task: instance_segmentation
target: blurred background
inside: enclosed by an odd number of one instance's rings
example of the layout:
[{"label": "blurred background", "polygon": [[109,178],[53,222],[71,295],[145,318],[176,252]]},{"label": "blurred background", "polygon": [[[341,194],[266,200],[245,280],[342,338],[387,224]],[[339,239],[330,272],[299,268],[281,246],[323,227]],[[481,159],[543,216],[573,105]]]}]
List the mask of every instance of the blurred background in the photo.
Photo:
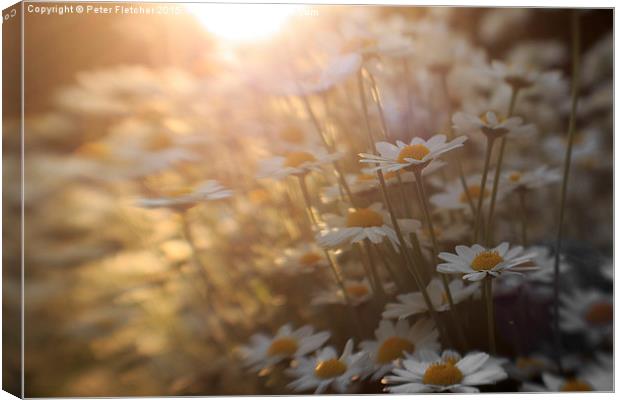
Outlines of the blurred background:
[{"label": "blurred background", "polygon": [[[506,58],[516,42],[558,42],[566,54],[555,59],[553,67],[569,73],[569,10],[331,6],[187,6],[176,4],[156,4],[173,11],[165,15],[27,15],[25,26],[25,292],[25,396],[215,395],[279,393],[277,386],[244,371],[234,350],[262,327],[271,330],[283,323],[313,320],[321,328],[337,325],[341,308],[309,310],[305,289],[322,285],[317,276],[286,276],[270,265],[275,247],[284,247],[289,237],[300,234],[290,215],[304,215],[281,187],[268,189],[254,180],[257,161],[271,154],[274,141],[282,140],[273,131],[283,101],[270,97],[267,88],[286,74],[287,62],[312,54],[336,28],[354,20],[364,24],[398,17],[414,25],[420,20],[439,15],[458,34],[485,50],[489,59]],[[573,188],[582,194],[571,200],[566,241],[580,248],[578,257],[612,256],[612,160],[610,152],[598,156],[599,165],[583,166],[589,185]],[[194,235],[213,288],[205,300],[192,267],[192,249],[184,238],[183,223],[174,211],[136,208],[136,198],[161,196],[165,189],[201,179],[215,179],[235,192],[233,199],[191,209]],[[19,137],[3,135],[5,176],[3,200],[5,313],[14,312],[19,278],[19,264],[15,231],[7,231],[19,216],[20,194],[14,167],[19,157]],[[611,35],[613,11],[596,9],[582,16],[584,53]],[[19,105],[5,96],[4,132],[14,132],[19,123]],[[5,345],[5,375],[18,376],[19,356]],[[599,115],[607,144],[611,145],[612,115]],[[548,127],[562,132],[564,125]]]}]

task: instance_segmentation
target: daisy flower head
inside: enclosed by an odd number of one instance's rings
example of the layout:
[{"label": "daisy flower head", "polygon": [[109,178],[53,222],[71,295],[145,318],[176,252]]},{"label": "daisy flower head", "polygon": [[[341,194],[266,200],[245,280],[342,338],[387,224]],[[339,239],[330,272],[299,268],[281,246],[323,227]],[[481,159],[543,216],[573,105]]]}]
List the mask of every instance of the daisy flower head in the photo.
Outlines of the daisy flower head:
[{"label": "daisy flower head", "polygon": [[602,391],[608,392],[613,390],[613,361],[611,357],[602,357],[599,353],[598,361],[587,364],[571,377],[563,377],[547,372],[542,372],[542,377],[543,385],[535,383],[527,382],[522,385],[521,391],[528,392],[579,392]]},{"label": "daisy flower head", "polygon": [[457,357],[455,351],[442,355],[436,354],[426,354],[422,357],[407,356],[400,367],[393,369],[393,375],[386,376],[381,382],[389,386],[385,389],[392,393],[414,393],[447,392],[476,393],[480,390],[474,386],[493,384],[508,377],[501,365],[484,352],[472,352],[461,358]]},{"label": "daisy flower head", "polygon": [[[361,208],[349,210],[346,217],[334,215],[327,215],[324,217],[326,221],[327,227],[317,234],[316,238],[318,245],[324,248],[332,248],[361,242],[367,239],[371,242],[377,244],[382,242],[386,238],[391,242],[396,250],[398,250],[399,242],[398,238],[394,229],[391,225],[390,215],[385,212],[381,203],[375,203],[367,208]],[[422,226],[419,221],[412,219],[398,219],[399,226],[405,235],[416,231]]]},{"label": "daisy flower head", "polygon": [[[427,312],[428,308],[420,291],[403,294],[397,296],[398,303],[388,303],[382,315],[383,318],[395,318],[400,320],[418,314]],[[432,304],[437,312],[441,312],[449,310],[449,305],[447,295],[444,290],[442,282],[439,278],[433,278],[428,285],[426,289]],[[455,279],[448,284],[451,292],[454,304],[458,304],[472,295],[479,289],[479,283],[474,283],[469,285],[465,285],[462,279]]]},{"label": "daisy flower head", "polygon": [[420,171],[427,167],[441,155],[447,152],[463,146],[463,143],[468,139],[464,136],[460,136],[448,142],[445,135],[439,134],[433,136],[427,140],[420,137],[415,137],[407,144],[399,140],[394,144],[386,142],[379,142],[375,145],[378,155],[364,153],[358,154],[361,158],[360,162],[364,163],[377,164],[372,171],[381,170],[385,173],[406,169],[414,171]]},{"label": "daisy flower head", "polygon": [[513,90],[518,90],[528,88],[535,84],[539,77],[539,72],[528,67],[522,64],[508,64],[496,60],[491,63],[490,69],[488,71],[489,75],[498,79],[502,80],[513,88]]},{"label": "daisy flower head", "polygon": [[295,367],[287,369],[287,373],[295,378],[288,386],[297,391],[305,391],[313,389],[315,394],[322,393],[326,391],[330,387],[334,390],[340,393],[345,393],[353,381],[364,375],[367,367],[367,355],[362,352],[353,353],[354,346],[353,339],[349,339],[344,348],[343,353],[339,356],[334,347],[326,347],[320,350],[313,356],[300,358],[296,360]]},{"label": "daisy flower head", "polygon": [[[554,274],[554,265],[555,259],[551,251],[548,247],[540,246],[532,246],[527,248],[527,252],[535,255],[529,263],[524,264],[524,266],[537,267],[523,276],[509,275],[500,281],[498,285],[493,289],[496,294],[503,293],[509,293],[520,287],[525,283],[539,284],[536,288],[536,292],[545,297],[549,294],[550,288],[549,284],[552,283]],[[567,263],[561,258],[559,267],[560,273],[565,273],[569,267]]]},{"label": "daisy flower head", "polygon": [[506,367],[506,371],[511,378],[521,381],[527,381],[539,376],[544,372],[556,372],[556,367],[554,361],[543,355],[532,355],[528,356],[518,356],[515,361],[507,364]]},{"label": "daisy flower head", "polygon": [[438,351],[440,347],[438,340],[438,332],[432,320],[426,319],[421,319],[411,326],[407,321],[403,319],[394,323],[387,320],[381,320],[378,327],[375,331],[376,340],[361,341],[360,345],[361,349],[369,355],[369,360],[372,366],[372,380],[378,380],[384,376],[394,368],[396,360],[400,359],[408,353],[415,354],[422,350]]},{"label": "daisy flower head", "polygon": [[[343,284],[349,301],[355,306],[363,304],[372,299],[372,287],[366,278],[360,280],[348,279],[344,280]],[[332,287],[320,292],[313,298],[312,303],[314,305],[339,304],[347,304],[345,297],[342,291],[339,287]],[[387,293],[393,293],[396,289],[394,283],[386,283],[383,290]]]},{"label": "daisy flower head", "polygon": [[233,192],[220,184],[214,180],[209,180],[198,184],[194,187],[187,187],[179,189],[161,191],[166,194],[156,198],[144,198],[137,201],[138,206],[144,208],[168,208],[181,211],[186,210],[202,202],[224,199],[232,196]]},{"label": "daisy flower head", "polygon": [[494,248],[486,248],[476,243],[471,247],[460,245],[455,247],[456,254],[445,252],[440,253],[438,257],[447,262],[437,265],[437,271],[442,273],[451,274],[463,274],[463,279],[474,281],[479,281],[487,277],[493,278],[498,277],[502,274],[518,274],[518,271],[524,271],[535,269],[535,267],[523,265],[530,263],[535,254],[529,253],[523,254],[524,249],[520,246],[511,248],[506,241]]},{"label": "daisy flower head", "polygon": [[323,250],[313,243],[302,243],[297,246],[285,250],[283,255],[275,260],[276,264],[281,267],[287,272],[292,274],[301,273],[309,273],[329,265]]},{"label": "daisy flower head", "polygon": [[246,366],[253,371],[260,371],[271,367],[285,360],[289,360],[304,356],[320,348],[330,338],[330,333],[325,331],[315,333],[313,328],[307,325],[295,330],[294,330],[290,324],[286,324],[279,329],[276,334],[272,337],[262,334],[256,334],[251,337],[249,345],[241,347],[241,353]]},{"label": "daisy flower head", "polygon": [[583,333],[590,343],[598,343],[603,339],[612,334],[613,326],[613,298],[608,294],[595,290],[591,289],[589,290],[576,290],[569,294],[565,294],[560,296],[561,305],[560,310],[560,326],[563,331],[571,333]]},{"label": "daisy flower head", "polygon": [[[479,197],[482,196],[483,206],[491,199],[491,191],[488,187],[482,192],[480,184],[481,178],[477,175],[468,177],[466,181],[467,185],[467,193],[459,179],[454,180],[447,184],[444,191],[435,194],[430,197],[430,202],[439,209],[452,210],[460,210],[471,211],[471,206],[470,201],[475,205],[478,201]],[[487,185],[492,187],[493,179],[487,179]],[[501,197],[504,193],[500,190],[497,195]]]},{"label": "daisy flower head", "polygon": [[517,136],[529,135],[536,132],[535,126],[531,124],[524,124],[522,118],[516,116],[510,117],[506,117],[495,111],[487,111],[480,115],[476,115],[464,112],[458,112],[453,115],[452,120],[453,126],[456,131],[462,134],[471,135],[480,132],[490,139],[495,139],[506,135]]},{"label": "daisy flower head", "polygon": [[533,190],[561,181],[561,173],[556,169],[550,169],[546,166],[541,166],[541,167],[528,171],[513,170],[504,172],[502,177],[505,184],[509,190]]},{"label": "daisy flower head", "polygon": [[318,150],[311,150],[309,151],[292,151],[283,156],[274,157],[263,161],[259,167],[258,178],[271,178],[279,180],[291,176],[303,176],[310,172],[320,170],[321,167],[337,160],[343,156],[339,153],[328,153]]}]

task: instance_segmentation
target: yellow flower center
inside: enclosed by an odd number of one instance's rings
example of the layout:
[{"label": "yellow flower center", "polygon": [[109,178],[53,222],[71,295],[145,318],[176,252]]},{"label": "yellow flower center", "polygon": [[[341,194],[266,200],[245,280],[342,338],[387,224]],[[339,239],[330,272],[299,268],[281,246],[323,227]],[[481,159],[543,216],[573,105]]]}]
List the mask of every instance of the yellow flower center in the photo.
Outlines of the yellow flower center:
[{"label": "yellow flower center", "polygon": [[480,253],[472,260],[471,265],[472,269],[476,271],[490,270],[500,263],[505,260],[495,251],[485,251]]},{"label": "yellow flower center", "polygon": [[351,284],[346,286],[346,290],[347,294],[355,298],[360,298],[365,296],[369,293],[369,289],[366,285],[360,284]]},{"label": "yellow flower center", "polygon": [[163,150],[168,148],[172,146],[173,142],[171,138],[167,135],[163,133],[160,133],[155,135],[148,138],[144,147],[148,150],[153,151]]},{"label": "yellow flower center", "polygon": [[408,145],[402,148],[398,156],[397,161],[400,163],[407,163],[406,159],[422,160],[426,155],[430,153],[430,150],[425,145],[419,144],[413,145]]},{"label": "yellow flower center", "polygon": [[312,266],[319,262],[322,258],[321,255],[320,255],[315,252],[307,252],[299,257],[299,261],[302,265],[307,266]]},{"label": "yellow flower center", "polygon": [[509,180],[514,183],[518,183],[521,180],[522,174],[518,172],[512,172],[509,176]]},{"label": "yellow flower center", "polygon": [[111,150],[106,144],[102,143],[98,143],[89,143],[82,146],[77,149],[77,153],[81,154],[85,156],[94,158],[99,159],[105,159],[111,155]]},{"label": "yellow flower center", "polygon": [[378,227],[384,225],[383,217],[378,213],[370,209],[366,208],[362,208],[354,211],[350,211],[347,216],[346,225],[349,227]]},{"label": "yellow flower center", "polygon": [[324,379],[328,379],[337,377],[345,373],[347,369],[346,364],[339,360],[334,358],[322,361],[317,364],[314,370],[315,375],[319,378]]},{"label": "yellow flower center", "polygon": [[[476,200],[480,197],[481,193],[481,187],[478,185],[471,185],[467,187],[469,188],[468,189],[469,196],[473,202],[474,201]],[[462,203],[467,203],[468,201],[467,193],[463,191],[460,196],[459,201]],[[483,195],[484,198],[486,198],[490,195],[489,191],[485,188]]]},{"label": "yellow flower center", "polygon": [[283,337],[273,340],[266,353],[270,356],[292,356],[296,352],[298,348],[298,344],[295,338],[288,337]]},{"label": "yellow flower center", "polygon": [[163,190],[162,189],[162,194],[167,197],[179,197],[186,196],[194,192],[194,188],[190,186],[185,186],[183,187],[168,188]]},{"label": "yellow flower center", "polygon": [[317,160],[312,154],[305,152],[292,152],[287,155],[285,160],[284,165],[288,167],[295,168],[306,162],[312,162]]},{"label": "yellow flower center", "polygon": [[444,363],[446,363],[450,365],[456,365],[460,360],[458,357],[454,356],[448,356],[443,359]]},{"label": "yellow flower center", "polygon": [[[481,114],[479,118],[485,125],[489,125],[489,121],[487,117],[487,113],[485,112]],[[493,111],[497,119],[497,122],[500,123],[505,121],[506,119],[506,117],[502,116],[500,113],[496,112]]]},{"label": "yellow flower center", "polygon": [[463,378],[462,372],[454,365],[450,363],[437,363],[428,367],[423,376],[423,383],[429,385],[447,386],[457,384],[461,382]]},{"label": "yellow flower center", "polygon": [[284,140],[291,143],[302,143],[304,139],[304,133],[298,128],[294,126],[290,126],[283,129],[280,133],[280,137]]},{"label": "yellow flower center", "polygon": [[269,193],[264,189],[254,189],[248,193],[249,198],[252,203],[257,204],[261,204],[268,200],[269,200]]},{"label": "yellow flower center", "polygon": [[570,379],[565,382],[565,383],[560,389],[560,391],[567,392],[575,392],[592,391],[592,386],[589,384],[583,381],[576,379]]},{"label": "yellow flower center", "polygon": [[607,302],[600,302],[594,304],[590,306],[585,315],[585,320],[594,325],[602,325],[613,321],[613,305]]},{"label": "yellow flower center", "polygon": [[369,38],[363,38],[357,37],[350,40],[344,44],[341,48],[341,54],[345,54],[350,53],[357,52],[370,47],[376,45],[376,40]]},{"label": "yellow flower center", "polygon": [[377,353],[377,362],[384,364],[389,363],[394,360],[402,357],[404,352],[413,352],[416,346],[410,341],[400,337],[392,336],[385,340],[380,347]]},{"label": "yellow flower center", "polygon": [[519,357],[516,361],[516,367],[520,369],[535,368],[543,368],[545,367],[545,363],[540,360],[534,358],[524,357]]}]

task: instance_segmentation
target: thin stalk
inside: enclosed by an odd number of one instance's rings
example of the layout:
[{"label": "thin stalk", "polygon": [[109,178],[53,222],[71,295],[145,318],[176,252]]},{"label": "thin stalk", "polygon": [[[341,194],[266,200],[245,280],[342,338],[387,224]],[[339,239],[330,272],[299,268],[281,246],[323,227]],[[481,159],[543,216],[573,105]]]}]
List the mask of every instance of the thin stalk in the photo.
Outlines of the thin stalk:
[{"label": "thin stalk", "polygon": [[[301,98],[307,113],[309,115],[312,122],[316,130],[319,135],[324,146],[329,153],[332,153],[334,151],[334,147],[328,142],[323,132],[323,129],[311,106],[309,101],[306,96],[301,96]],[[349,200],[354,207],[356,206],[356,203],[349,186],[345,179],[344,174],[338,162],[337,161],[333,161],[334,168],[339,184],[346,194]]]},{"label": "thin stalk", "polygon": [[487,178],[492,150],[495,139],[489,136],[488,135],[486,149],[484,166],[481,181],[480,189],[480,193],[478,199],[476,210],[476,216],[474,228],[474,243],[477,243],[478,240],[482,222],[482,208],[487,179]]},{"label": "thin stalk", "polygon": [[520,207],[521,221],[521,244],[526,247],[527,244],[527,219],[526,196],[526,189],[519,189],[518,194]]},{"label": "thin stalk", "polygon": [[[433,251],[433,260],[439,255],[439,248],[430,212],[421,172],[418,168],[414,172],[418,194],[422,205],[424,215],[431,240]],[[443,286],[446,293],[451,310],[454,310],[454,303],[447,279],[445,274],[440,274],[442,279]]]},{"label": "thin stalk", "polygon": [[380,245],[375,246],[375,247],[387,270],[395,284],[400,292],[406,291],[406,288],[396,272],[393,267],[393,266],[389,260],[389,258]]},{"label": "thin stalk", "polygon": [[306,209],[311,222],[313,228],[318,226],[318,220],[315,214],[311,204],[312,204],[310,195],[306,183],[305,174],[298,176],[299,183],[306,205]]},{"label": "thin stalk", "polygon": [[559,273],[560,255],[563,235],[563,223],[566,205],[568,184],[573,145],[576,127],[577,102],[580,83],[580,28],[578,11],[574,10],[572,17],[572,36],[573,40],[572,53],[572,76],[571,99],[571,111],[569,119],[568,136],[568,142],[565,155],[564,163],[558,226],[555,249],[554,268],[553,312],[554,318],[554,349],[556,362],[560,370],[562,370],[561,357],[561,340],[559,322]]},{"label": "thin stalk", "polygon": [[[338,285],[342,291],[346,302],[349,306],[353,307],[353,306],[347,293],[341,273],[332,259],[328,251],[324,249],[324,252],[330,266],[330,268]],[[299,176],[299,182],[306,206],[310,221],[312,226],[312,230],[318,230],[317,220],[314,216],[312,209],[312,204],[310,196],[306,186],[304,176]]]},{"label": "thin stalk", "polygon": [[370,242],[368,239],[364,239],[363,243],[365,251],[367,257],[369,262],[370,270],[373,279],[375,283],[375,288],[378,299],[380,302],[385,300],[385,293],[381,279],[378,272],[375,260],[372,253],[372,247]]},{"label": "thin stalk", "polygon": [[[391,222],[398,239],[402,253],[402,257],[409,272],[412,276],[417,286],[421,292],[426,305],[437,327],[442,330],[444,338],[448,339],[447,333],[442,328],[435,309],[426,289],[426,285],[422,281],[409,255],[407,243],[403,235],[397,220],[393,205],[389,197],[383,173],[380,169],[377,172],[384,202],[390,215]],[[374,144],[368,113],[368,109],[365,94],[362,71],[358,72],[358,86],[361,103],[371,152],[376,154]]]},{"label": "thin stalk", "polygon": [[373,75],[370,73],[368,73],[371,83],[371,89],[378,111],[380,118],[381,125],[383,130],[385,140],[389,138],[389,132],[385,116],[381,102],[379,94],[379,90]]},{"label": "thin stalk", "polygon": [[495,324],[494,317],[494,309],[492,289],[492,277],[486,277],[483,282],[484,291],[484,295],[486,304],[488,335],[490,354],[494,355],[496,352]]},{"label": "thin stalk", "polygon": [[[501,139],[500,148],[497,162],[495,172],[488,216],[487,220],[486,239],[485,241],[487,246],[491,245],[493,226],[493,221],[496,202],[503,161],[507,139],[505,134]],[[513,114],[519,92],[519,88],[512,87],[511,97],[507,117],[511,117]]]}]

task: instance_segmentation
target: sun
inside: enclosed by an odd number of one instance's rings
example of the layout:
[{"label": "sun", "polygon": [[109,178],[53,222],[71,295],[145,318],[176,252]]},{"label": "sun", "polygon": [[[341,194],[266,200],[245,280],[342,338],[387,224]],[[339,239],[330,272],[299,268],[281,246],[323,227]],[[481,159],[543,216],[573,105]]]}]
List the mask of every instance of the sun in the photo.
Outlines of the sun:
[{"label": "sun", "polygon": [[222,39],[234,42],[243,42],[264,40],[277,33],[289,18],[303,9],[303,5],[279,4],[201,4],[197,3],[185,5],[186,10],[195,16],[208,31]]}]

